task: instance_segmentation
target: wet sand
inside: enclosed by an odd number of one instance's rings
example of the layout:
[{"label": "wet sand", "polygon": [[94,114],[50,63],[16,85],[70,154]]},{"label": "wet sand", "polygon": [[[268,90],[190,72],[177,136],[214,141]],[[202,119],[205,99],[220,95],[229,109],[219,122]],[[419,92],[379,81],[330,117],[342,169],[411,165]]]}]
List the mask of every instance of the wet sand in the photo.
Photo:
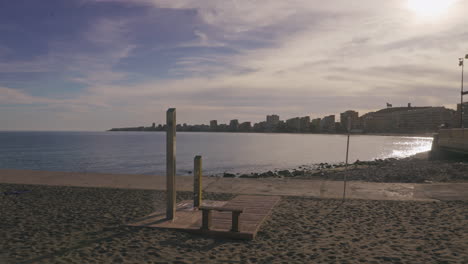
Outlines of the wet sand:
[{"label": "wet sand", "polygon": [[[310,196],[318,198],[342,198],[344,181],[309,178],[301,179],[296,177],[292,178],[234,178],[202,177],[203,192],[264,195],[299,196]],[[166,187],[166,177],[153,175],[104,174],[92,173],[79,173],[44,171],[0,169],[0,183],[19,184],[31,184],[61,186],[92,187],[135,189],[147,189],[164,191]],[[386,200],[407,200],[422,201],[445,200],[468,200],[468,182],[448,183],[390,183],[355,181],[348,181],[347,186],[347,197],[355,199]],[[186,176],[176,176],[176,187],[177,191],[193,191],[193,178]]]},{"label": "wet sand", "polygon": [[[283,197],[261,229],[255,241],[238,241],[214,239],[173,231],[130,227],[123,225],[128,221],[148,214],[156,208],[164,208],[164,191],[141,190],[0,184],[0,238],[0,263],[331,263],[468,263],[468,218],[468,203],[461,201],[430,202],[349,200],[340,206],[341,200],[298,197]],[[233,194],[207,193],[205,199],[229,200]],[[178,199],[190,199],[191,192],[179,192]]]}]

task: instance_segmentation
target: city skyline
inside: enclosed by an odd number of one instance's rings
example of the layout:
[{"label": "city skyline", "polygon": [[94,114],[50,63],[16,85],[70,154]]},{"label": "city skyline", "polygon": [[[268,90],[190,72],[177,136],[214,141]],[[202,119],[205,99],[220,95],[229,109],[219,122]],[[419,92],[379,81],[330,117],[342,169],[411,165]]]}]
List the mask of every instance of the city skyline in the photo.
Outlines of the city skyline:
[{"label": "city skyline", "polygon": [[113,127],[125,127],[140,123],[164,123],[166,110],[171,107],[178,108],[178,119],[182,123],[200,123],[212,120],[247,120],[258,122],[271,113],[280,113],[283,117],[337,115],[350,109],[363,113],[379,109],[387,102],[397,106],[404,106],[409,102],[419,106],[438,105],[454,109],[459,101],[460,73],[458,58],[465,56],[468,37],[467,2],[454,0],[394,0],[382,2],[363,0],[351,4],[345,0],[319,1],[296,0],[287,2],[269,1],[260,3],[244,0],[224,2],[222,6],[216,1],[113,0],[27,1],[3,1],[0,5],[0,107],[0,130],[87,130],[100,131]]},{"label": "city skyline", "polygon": [[[267,115],[263,120],[256,123],[246,120],[232,119],[224,123],[217,120],[211,120],[207,123],[183,123],[177,122],[176,131],[195,132],[241,132],[280,133],[343,133],[347,132],[358,133],[436,133],[440,128],[457,128],[461,127],[460,118],[460,105],[457,106],[457,110],[446,108],[442,106],[413,106],[410,102],[405,106],[401,106],[393,107],[392,104],[386,103],[387,107],[379,110],[365,113],[359,115],[359,111],[349,110],[343,112],[338,115],[328,115],[320,117],[308,115],[282,119],[276,114]],[[151,126],[138,126],[113,128],[108,131],[166,131],[166,124],[153,122]],[[467,101],[464,105],[464,124],[468,120]]]}]

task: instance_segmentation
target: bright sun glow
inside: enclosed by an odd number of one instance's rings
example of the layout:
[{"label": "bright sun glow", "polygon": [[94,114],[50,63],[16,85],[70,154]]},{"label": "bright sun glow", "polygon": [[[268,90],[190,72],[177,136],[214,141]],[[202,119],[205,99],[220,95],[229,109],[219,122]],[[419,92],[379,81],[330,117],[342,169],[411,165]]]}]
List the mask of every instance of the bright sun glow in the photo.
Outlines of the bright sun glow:
[{"label": "bright sun glow", "polygon": [[408,0],[407,7],[414,12],[419,16],[424,17],[436,17],[441,15],[447,11],[457,0]]}]

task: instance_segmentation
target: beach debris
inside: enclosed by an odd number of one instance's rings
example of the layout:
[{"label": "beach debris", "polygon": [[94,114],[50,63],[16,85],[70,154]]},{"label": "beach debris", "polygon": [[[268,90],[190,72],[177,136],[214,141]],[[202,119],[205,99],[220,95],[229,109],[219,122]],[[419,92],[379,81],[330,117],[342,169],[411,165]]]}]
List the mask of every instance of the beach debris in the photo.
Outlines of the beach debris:
[{"label": "beach debris", "polygon": [[32,192],[29,190],[20,190],[16,191],[13,191],[3,192],[4,195],[17,195],[25,193]]}]

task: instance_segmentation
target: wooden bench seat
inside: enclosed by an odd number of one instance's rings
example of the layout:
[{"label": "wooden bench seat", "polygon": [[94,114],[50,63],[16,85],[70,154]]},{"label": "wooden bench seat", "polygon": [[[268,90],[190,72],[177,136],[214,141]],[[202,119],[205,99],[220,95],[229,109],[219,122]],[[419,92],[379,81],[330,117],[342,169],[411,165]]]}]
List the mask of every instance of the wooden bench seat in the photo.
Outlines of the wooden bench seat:
[{"label": "wooden bench seat", "polygon": [[245,209],[238,207],[218,207],[202,206],[198,209],[202,211],[202,225],[201,229],[204,230],[210,230],[212,219],[212,211],[218,211],[225,212],[227,211],[232,212],[232,224],[231,231],[234,232],[240,232],[240,215],[243,211]]}]

